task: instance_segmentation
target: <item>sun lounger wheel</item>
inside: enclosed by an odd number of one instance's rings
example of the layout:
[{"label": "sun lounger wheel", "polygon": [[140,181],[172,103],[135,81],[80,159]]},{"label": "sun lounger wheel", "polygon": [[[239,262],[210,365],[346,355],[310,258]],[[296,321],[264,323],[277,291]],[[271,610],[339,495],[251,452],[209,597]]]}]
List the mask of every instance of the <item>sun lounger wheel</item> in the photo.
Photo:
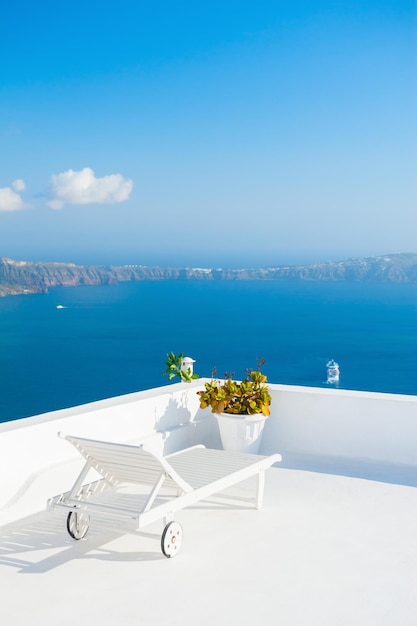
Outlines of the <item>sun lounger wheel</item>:
[{"label": "sun lounger wheel", "polygon": [[164,529],[161,539],[161,548],[163,553],[166,557],[171,558],[175,556],[178,552],[181,546],[182,542],[182,526],[177,522],[174,521],[167,524]]},{"label": "sun lounger wheel", "polygon": [[69,534],[73,539],[78,540],[84,538],[88,531],[90,519],[88,514],[84,512],[69,512],[67,519],[67,530]]}]

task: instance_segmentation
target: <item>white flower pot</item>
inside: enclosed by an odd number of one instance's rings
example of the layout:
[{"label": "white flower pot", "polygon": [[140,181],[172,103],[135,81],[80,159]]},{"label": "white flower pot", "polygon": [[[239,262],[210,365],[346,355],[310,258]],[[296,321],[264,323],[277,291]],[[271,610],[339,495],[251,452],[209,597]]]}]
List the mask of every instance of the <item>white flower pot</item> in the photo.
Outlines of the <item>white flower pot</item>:
[{"label": "white flower pot", "polygon": [[222,444],[224,450],[252,453],[258,453],[265,421],[267,417],[261,414],[249,415],[238,415],[222,413],[220,414],[215,414],[219,427]]}]

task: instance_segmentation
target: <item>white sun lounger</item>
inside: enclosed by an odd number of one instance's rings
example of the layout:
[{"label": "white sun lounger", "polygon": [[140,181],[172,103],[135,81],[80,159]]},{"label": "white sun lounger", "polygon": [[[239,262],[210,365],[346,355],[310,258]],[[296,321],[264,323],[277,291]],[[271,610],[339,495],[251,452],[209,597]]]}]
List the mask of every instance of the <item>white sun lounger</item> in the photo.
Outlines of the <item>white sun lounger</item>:
[{"label": "white sun lounger", "polygon": [[[139,529],[157,520],[163,520],[165,525],[161,542],[161,549],[165,556],[172,557],[178,552],[182,537],[182,529],[178,522],[172,521],[175,512],[218,493],[253,476],[258,476],[256,495],[251,500],[258,509],[262,506],[265,470],[281,460],[281,455],[263,456],[209,449],[199,445],[164,457],[143,445],[137,446],[99,441],[58,434],[76,447],[87,461],[70,491],[48,500],[48,509],[62,507],[70,511],[67,518],[67,530],[74,539],[81,539],[88,532],[90,516],[116,527]],[[146,489],[136,501],[126,496],[118,499],[116,486],[143,485]],[[90,470],[96,470],[102,477],[98,480],[85,484]],[[114,487],[109,492],[108,487]]]}]

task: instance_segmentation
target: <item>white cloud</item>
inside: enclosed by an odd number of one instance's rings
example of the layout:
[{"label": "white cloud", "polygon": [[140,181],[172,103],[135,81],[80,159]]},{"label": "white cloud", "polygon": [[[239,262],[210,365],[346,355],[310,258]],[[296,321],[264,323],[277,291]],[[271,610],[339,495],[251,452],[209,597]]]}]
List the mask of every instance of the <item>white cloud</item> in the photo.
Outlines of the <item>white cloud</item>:
[{"label": "white cloud", "polygon": [[22,179],[15,179],[17,180],[13,181],[12,186],[15,191],[23,191],[26,189],[26,185],[24,180]]},{"label": "white cloud", "polygon": [[52,175],[50,181],[49,193],[50,199],[48,206],[53,209],[61,209],[66,204],[71,204],[78,205],[83,204],[118,203],[128,200],[133,187],[133,183],[130,179],[126,179],[120,174],[113,174],[100,178],[96,178],[91,168],[85,168],[80,171],[69,170],[59,174]]},{"label": "white cloud", "polygon": [[17,179],[12,183],[12,187],[8,187],[0,188],[0,211],[16,211],[25,209],[30,207],[24,202],[21,196],[17,191],[22,191],[27,187],[22,179]]}]

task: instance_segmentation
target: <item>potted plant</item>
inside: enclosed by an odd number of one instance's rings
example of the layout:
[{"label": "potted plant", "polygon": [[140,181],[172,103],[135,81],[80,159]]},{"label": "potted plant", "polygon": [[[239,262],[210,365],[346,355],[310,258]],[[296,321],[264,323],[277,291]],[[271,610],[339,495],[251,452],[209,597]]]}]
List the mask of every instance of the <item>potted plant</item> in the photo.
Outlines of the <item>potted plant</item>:
[{"label": "potted plant", "polygon": [[204,390],[197,392],[200,399],[200,408],[210,408],[215,415],[219,425],[220,435],[224,449],[257,453],[260,443],[265,421],[270,414],[269,406],[271,402],[271,398],[267,384],[267,377],[260,371],[265,359],[257,359],[257,370],[247,369],[246,378],[240,382],[233,380],[233,373],[225,374],[223,382],[216,378],[216,371],[213,370],[211,381],[205,383]]},{"label": "potted plant", "polygon": [[166,355],[166,363],[167,369],[163,373],[163,375],[167,375],[169,380],[178,377],[180,381],[190,383],[192,380],[200,378],[198,374],[193,373],[193,367],[194,359],[188,357],[184,357],[184,353],[180,353],[178,356],[171,352]]}]

